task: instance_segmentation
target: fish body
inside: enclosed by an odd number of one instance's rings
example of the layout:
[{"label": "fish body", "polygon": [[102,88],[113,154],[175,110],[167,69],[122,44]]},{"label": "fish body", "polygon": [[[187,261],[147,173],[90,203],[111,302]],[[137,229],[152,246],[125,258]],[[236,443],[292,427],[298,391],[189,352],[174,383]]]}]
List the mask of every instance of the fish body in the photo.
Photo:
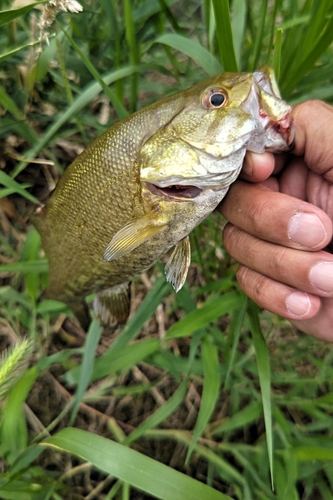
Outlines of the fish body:
[{"label": "fish body", "polygon": [[280,152],[289,150],[293,139],[291,108],[280,97],[272,70],[265,68],[254,73],[223,73],[195,85],[189,89],[163,99],[137,112],[116,124],[99,137],[78,156],[65,172],[45,206],[37,210],[32,219],[41,235],[43,247],[48,258],[50,282],[44,296],[66,302],[82,321],[87,322],[82,311],[85,296],[97,292],[93,308],[102,323],[125,322],[129,308],[128,284],[132,278],[148,269],[171,248],[175,247],[166,267],[167,278],[177,291],[184,284],[190,262],[189,233],[216,208],[239,173],[247,150],[261,153],[265,151]]}]

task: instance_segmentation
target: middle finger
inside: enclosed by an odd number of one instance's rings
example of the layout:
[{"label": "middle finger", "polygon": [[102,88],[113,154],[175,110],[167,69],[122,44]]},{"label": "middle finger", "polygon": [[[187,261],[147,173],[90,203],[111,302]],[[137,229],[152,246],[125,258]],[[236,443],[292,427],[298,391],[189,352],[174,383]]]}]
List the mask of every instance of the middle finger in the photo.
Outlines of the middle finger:
[{"label": "middle finger", "polygon": [[329,297],[333,296],[333,256],[324,251],[312,252],[306,252],[273,244],[268,242],[263,241],[228,223],[223,232],[223,243],[226,249],[232,257],[245,266],[276,281],[286,284],[300,290],[322,297]]},{"label": "middle finger", "polygon": [[229,222],[258,238],[292,248],[314,251],[325,247],[330,242],[332,235],[332,224],[330,218],[318,207],[306,202],[279,192],[275,192],[260,184],[253,184],[238,180],[230,188],[228,194],[220,205],[219,210]]}]

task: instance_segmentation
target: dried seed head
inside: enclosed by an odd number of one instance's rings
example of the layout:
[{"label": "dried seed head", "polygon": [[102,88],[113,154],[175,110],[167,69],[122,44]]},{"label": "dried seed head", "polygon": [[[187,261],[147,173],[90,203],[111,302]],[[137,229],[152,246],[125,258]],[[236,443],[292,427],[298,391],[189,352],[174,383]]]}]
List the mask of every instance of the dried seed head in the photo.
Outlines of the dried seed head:
[{"label": "dried seed head", "polygon": [[50,0],[45,6],[44,4],[41,18],[39,23],[40,33],[40,37],[41,41],[45,34],[45,30],[51,26],[58,12],[61,11],[75,13],[80,13],[83,9],[82,5],[78,1],[74,0]]}]

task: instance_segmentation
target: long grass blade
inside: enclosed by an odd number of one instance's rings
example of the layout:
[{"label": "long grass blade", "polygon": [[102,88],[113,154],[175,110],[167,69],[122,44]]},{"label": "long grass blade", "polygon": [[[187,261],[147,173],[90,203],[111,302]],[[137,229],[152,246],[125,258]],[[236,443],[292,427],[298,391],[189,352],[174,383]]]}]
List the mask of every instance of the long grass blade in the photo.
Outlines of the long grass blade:
[{"label": "long grass blade", "polygon": [[[40,40],[36,40],[38,41],[31,42],[19,47],[18,47],[0,55],[0,62],[2,62],[9,57],[11,57],[16,54],[22,50],[29,48],[41,43]],[[0,13],[1,15],[1,11]]]},{"label": "long grass blade", "polygon": [[80,372],[80,377],[75,396],[75,400],[70,419],[69,425],[72,425],[77,415],[79,408],[80,403],[84,393],[89,385],[94,366],[95,354],[98,343],[103,329],[97,320],[94,318],[89,327],[86,339],[82,364]]},{"label": "long grass blade", "polygon": [[[34,158],[51,141],[62,126],[71,120],[92,101],[94,97],[102,91],[102,87],[99,82],[88,83],[85,89],[75,98],[73,103],[60,115],[39,139],[35,146],[25,153],[26,158]],[[117,80],[122,79],[138,71],[137,67],[130,66],[109,73],[102,77],[105,85],[109,85]],[[25,162],[21,161],[15,168],[12,173],[12,177],[16,177],[26,166],[29,162]]]},{"label": "long grass blade", "polygon": [[263,43],[264,30],[266,19],[268,0],[262,0],[261,4],[260,15],[259,26],[256,37],[255,37],[253,53],[253,58],[251,66],[251,70],[254,71],[257,67],[261,51],[262,51]]},{"label": "long grass blade", "polygon": [[185,337],[185,336],[190,335],[204,327],[210,324],[210,322],[230,312],[239,307],[240,297],[237,292],[230,292],[226,294],[218,297],[206,303],[201,307],[191,312],[185,317],[173,325],[168,331],[165,338],[168,339]]},{"label": "long grass blade", "polygon": [[229,0],[212,0],[215,15],[216,29],[216,35],[218,42],[220,56],[224,71],[236,72],[238,69],[235,53],[231,25],[229,7]]},{"label": "long grass blade", "polygon": [[138,439],[142,436],[149,430],[153,429],[166,420],[169,416],[173,414],[176,410],[183,402],[187,391],[188,381],[186,380],[180,384],[178,388],[174,393],[168,400],[168,401],[159,408],[150,416],[126,438],[122,443],[128,445]]},{"label": "long grass blade", "polygon": [[274,489],[273,460],[273,437],[272,420],[271,397],[271,380],[269,356],[268,349],[264,338],[262,334],[259,321],[258,308],[255,303],[249,300],[248,310],[251,332],[256,355],[259,378],[262,398],[266,435],[267,446],[272,488]]},{"label": "long grass blade", "polygon": [[[131,0],[124,0],[123,4],[124,8],[124,15],[125,27],[126,39],[128,44],[130,56],[130,63],[134,65],[138,64],[140,60],[139,43],[135,31],[135,27],[133,19],[133,10]],[[137,73],[133,73],[131,80],[130,109],[133,113],[136,109],[138,101],[138,87],[139,79]]]},{"label": "long grass blade", "polygon": [[66,428],[54,436],[45,440],[41,446],[50,446],[59,450],[73,454],[91,463],[96,467],[128,483],[134,487],[162,500],[173,500],[177,499],[196,500],[208,499],[213,500],[231,500],[230,497],[173,469],[121,444],[111,441],[103,437],[78,429]]},{"label": "long grass blade", "polygon": [[35,381],[39,373],[36,367],[32,367],[26,372],[11,390],[5,405],[1,413],[0,440],[3,448],[10,462],[13,462],[27,446],[28,437],[27,432],[27,426],[23,411],[23,404]]},{"label": "long grass blade", "polygon": [[[165,296],[170,292],[171,286],[167,283],[164,275],[161,275],[155,282],[147,294],[134,315],[127,323],[122,331],[110,348],[108,352],[116,352],[128,344],[139,332],[145,323],[152,315]],[[103,359],[102,355],[101,359]]]},{"label": "long grass blade", "polygon": [[[160,347],[160,342],[155,339],[149,338],[125,347],[115,352],[110,350],[95,361],[91,377],[91,381],[97,380],[109,375],[116,373],[122,370],[126,371],[157,351]],[[72,384],[78,384],[81,377],[82,367],[79,366],[66,373],[66,381]]]},{"label": "long grass blade", "polygon": [[14,190],[14,192],[25,198],[35,204],[40,205],[41,205],[40,201],[32,195],[17,182],[13,179],[7,174],[3,171],[0,171],[0,186],[1,184],[7,188]]},{"label": "long grass blade", "polygon": [[187,453],[186,462],[188,462],[199,438],[203,433],[215,408],[219,396],[220,380],[218,363],[218,351],[216,347],[209,336],[205,336],[202,341],[202,358],[204,378],[203,390],[199,412],[193,435],[192,440]]},{"label": "long grass blade", "polygon": [[274,49],[272,61],[272,65],[277,81],[279,81],[280,77],[281,63],[281,59],[282,37],[282,33],[283,33],[281,29],[277,29],[276,32],[275,44]]},{"label": "long grass blade", "polygon": [[165,44],[185,54],[192,59],[210,76],[212,76],[222,71],[222,67],[213,55],[197,42],[193,40],[187,38],[181,35],[175,34],[166,34],[159,37],[155,40],[155,43],[160,43]]},{"label": "long grass blade", "polygon": [[229,355],[227,359],[227,372],[224,383],[224,388],[227,389],[230,387],[230,376],[233,369],[236,356],[237,349],[239,342],[240,334],[247,308],[247,299],[244,294],[242,304],[240,309],[234,311],[232,316],[230,325],[228,338],[232,340],[232,343]]},{"label": "long grass blade", "polygon": [[234,0],[232,4],[232,13],[231,26],[233,38],[234,49],[237,65],[239,69],[242,67],[241,62],[242,52],[244,41],[244,37],[245,31],[247,10],[248,2],[245,0]]},{"label": "long grass blade", "polygon": [[87,68],[96,81],[98,82],[106,95],[110,100],[114,107],[117,114],[120,119],[127,117],[128,113],[122,104],[117,97],[106,84],[101,76],[94,66],[87,57],[84,53],[74,41],[67,31],[60,26],[63,32],[75,50],[79,55]]},{"label": "long grass blade", "polygon": [[46,0],[42,0],[19,8],[1,11],[0,12],[0,26],[2,26],[16,19],[21,17],[28,12],[33,8],[38,5],[42,3],[45,3]]}]

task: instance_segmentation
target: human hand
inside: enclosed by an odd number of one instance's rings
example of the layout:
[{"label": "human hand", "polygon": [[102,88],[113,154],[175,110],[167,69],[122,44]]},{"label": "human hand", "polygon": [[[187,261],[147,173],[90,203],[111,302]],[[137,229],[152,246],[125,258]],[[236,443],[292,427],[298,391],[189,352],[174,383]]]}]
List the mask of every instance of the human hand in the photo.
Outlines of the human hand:
[{"label": "human hand", "polygon": [[223,233],[224,247],[240,264],[237,274],[237,279],[242,290],[260,306],[289,320],[301,330],[321,339],[333,342],[333,255],[324,250],[332,239],[333,201],[333,107],[319,101],[309,101],[294,107],[293,114],[296,133],[295,147],[291,154],[276,156],[266,153],[262,155],[248,154],[243,169],[242,178],[253,183],[238,180],[232,185],[226,198],[222,201],[219,210],[228,221]]}]

